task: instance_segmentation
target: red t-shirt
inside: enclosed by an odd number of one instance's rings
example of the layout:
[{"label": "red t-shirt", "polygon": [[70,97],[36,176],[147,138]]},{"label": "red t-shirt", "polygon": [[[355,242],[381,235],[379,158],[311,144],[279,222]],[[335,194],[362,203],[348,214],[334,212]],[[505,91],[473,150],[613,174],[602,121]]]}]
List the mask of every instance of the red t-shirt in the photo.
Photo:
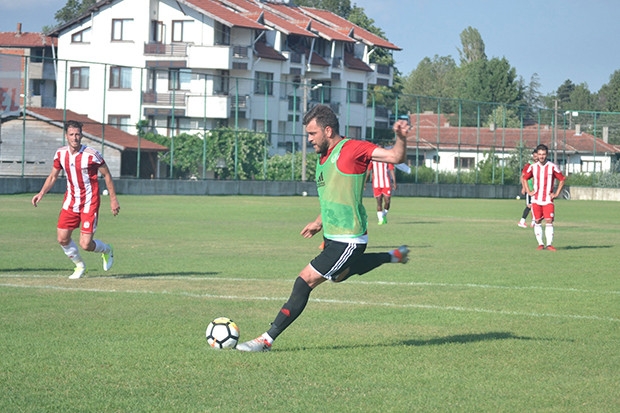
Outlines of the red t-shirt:
[{"label": "red t-shirt", "polygon": [[[350,139],[344,143],[337,161],[338,169],[342,172],[348,174],[361,174],[365,173],[372,158],[372,153],[378,146],[372,142],[354,139]],[[333,149],[333,147],[328,150],[327,155],[320,157],[320,163],[323,164],[330,154]]]}]

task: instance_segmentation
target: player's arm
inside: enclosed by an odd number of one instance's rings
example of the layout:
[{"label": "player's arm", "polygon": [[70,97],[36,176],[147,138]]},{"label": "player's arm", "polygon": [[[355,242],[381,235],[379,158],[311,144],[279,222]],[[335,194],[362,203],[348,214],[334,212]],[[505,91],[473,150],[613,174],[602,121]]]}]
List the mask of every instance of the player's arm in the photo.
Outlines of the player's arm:
[{"label": "player's arm", "polygon": [[559,180],[559,182],[556,190],[555,193],[551,193],[550,195],[552,199],[558,198],[560,195],[564,186],[565,180]]},{"label": "player's arm", "polygon": [[396,181],[395,171],[393,167],[391,168],[389,168],[389,175],[391,179],[392,186],[392,190],[396,190],[397,186]]},{"label": "player's arm", "polygon": [[37,194],[32,198],[31,202],[33,206],[37,207],[38,202],[42,199],[45,194],[53,187],[61,171],[61,170],[53,167],[44,184],[38,194]]},{"label": "player's arm", "polygon": [[311,222],[305,226],[302,230],[300,234],[305,238],[310,238],[322,230],[323,227],[321,215],[319,213],[319,216],[312,222]]},{"label": "player's arm", "polygon": [[120,206],[118,202],[112,177],[108,167],[105,164],[99,167],[99,171],[103,177],[105,181],[107,190],[108,190],[110,199],[110,204],[111,210],[114,216],[118,215],[120,211]]},{"label": "player's arm", "polygon": [[396,135],[396,140],[393,146],[389,149],[378,147],[373,150],[372,155],[372,160],[396,164],[404,162],[406,159],[406,150],[407,138],[415,132],[405,120],[398,120],[394,125],[393,129]]}]

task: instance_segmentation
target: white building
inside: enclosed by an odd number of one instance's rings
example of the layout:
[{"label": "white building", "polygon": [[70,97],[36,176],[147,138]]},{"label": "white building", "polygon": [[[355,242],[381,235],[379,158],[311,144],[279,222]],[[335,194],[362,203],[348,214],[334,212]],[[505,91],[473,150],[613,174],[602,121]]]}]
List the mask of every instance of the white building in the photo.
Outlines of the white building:
[{"label": "white building", "polygon": [[301,144],[303,131],[300,119],[307,108],[319,101],[328,104],[340,115],[341,133],[354,138],[366,138],[366,128],[377,125],[387,126],[387,111],[369,104],[366,92],[374,85],[392,86],[393,68],[370,63],[370,56],[376,48],[400,50],[397,46],[329,12],[316,9],[291,6],[282,2],[263,2],[256,0],[101,0],[83,15],[57,29],[51,34],[58,37],[58,108],[66,108],[132,133],[136,132],[135,125],[142,120],[159,134],[172,135],[180,132],[201,133],[224,125],[269,133],[272,153],[282,153]]}]

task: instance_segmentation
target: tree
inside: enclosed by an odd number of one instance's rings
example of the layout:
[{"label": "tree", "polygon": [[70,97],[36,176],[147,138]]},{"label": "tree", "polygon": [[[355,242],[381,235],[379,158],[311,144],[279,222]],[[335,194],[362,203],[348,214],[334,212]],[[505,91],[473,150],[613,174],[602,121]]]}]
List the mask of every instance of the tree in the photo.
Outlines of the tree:
[{"label": "tree", "polygon": [[598,96],[599,106],[601,110],[613,112],[620,112],[620,70],[616,70],[610,77],[609,83],[603,85],[599,91]]},{"label": "tree", "polygon": [[596,110],[594,106],[595,104],[595,98],[589,89],[586,82],[580,84],[575,86],[575,87],[569,96],[569,102],[567,105],[567,109],[572,110]]},{"label": "tree", "polygon": [[68,0],[66,4],[62,9],[58,10],[54,16],[55,20],[61,25],[68,22],[81,15],[89,8],[95,4],[97,0]]},{"label": "tree", "polygon": [[487,58],[485,51],[485,45],[478,30],[470,26],[461,32],[460,36],[462,47],[462,49],[458,49],[461,62],[462,65],[480,60],[486,60]]}]

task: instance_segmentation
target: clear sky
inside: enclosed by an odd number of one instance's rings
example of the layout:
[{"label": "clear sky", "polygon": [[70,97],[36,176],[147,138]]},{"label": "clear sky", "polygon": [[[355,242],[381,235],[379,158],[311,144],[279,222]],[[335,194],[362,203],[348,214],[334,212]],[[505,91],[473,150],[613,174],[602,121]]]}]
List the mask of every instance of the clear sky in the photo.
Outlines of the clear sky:
[{"label": "clear sky", "polygon": [[[603,84],[608,83],[613,72],[620,69],[620,1],[614,0],[351,0],[351,4],[364,8],[366,13],[387,36],[389,40],[403,49],[395,53],[396,65],[403,74],[408,75],[424,57],[451,56],[459,63],[460,33],[469,26],[479,31],[485,44],[487,57],[505,57],[527,84],[534,73],[538,74],[541,85],[540,91],[545,94],[555,91],[568,78],[575,84],[586,83],[591,92],[597,92]],[[0,31],[15,31],[18,21],[23,24],[23,31],[39,32],[44,25],[55,25],[54,14],[66,4],[68,0],[0,0]]]}]

